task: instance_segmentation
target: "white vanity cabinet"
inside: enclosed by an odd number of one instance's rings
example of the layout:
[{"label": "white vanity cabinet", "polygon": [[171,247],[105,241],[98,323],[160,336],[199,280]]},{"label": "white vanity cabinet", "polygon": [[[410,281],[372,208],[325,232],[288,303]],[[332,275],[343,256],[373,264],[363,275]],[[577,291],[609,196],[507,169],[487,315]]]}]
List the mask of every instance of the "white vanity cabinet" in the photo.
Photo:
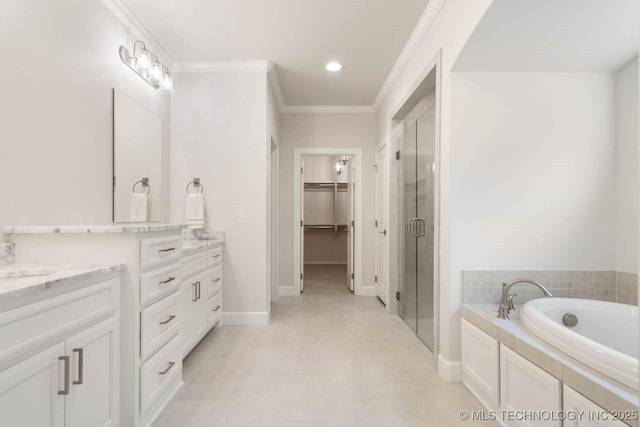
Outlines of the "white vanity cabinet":
[{"label": "white vanity cabinet", "polygon": [[563,408],[566,413],[570,411],[576,414],[580,414],[583,416],[565,420],[563,427],[627,427],[627,425],[621,421],[613,418],[613,416],[604,409],[580,394],[571,388],[565,385],[563,388]]},{"label": "white vanity cabinet", "polygon": [[119,296],[119,279],[112,274],[110,279],[102,281],[88,280],[71,286],[71,290],[5,311],[0,310],[0,424],[10,426],[63,426],[70,427],[103,426],[119,426],[119,320],[118,316]]},{"label": "white vanity cabinet", "polygon": [[492,407],[496,407],[499,403],[499,342],[464,319],[462,321],[462,375],[464,384],[486,405]]},{"label": "white vanity cabinet", "polygon": [[182,321],[181,347],[183,357],[187,355],[219,320],[222,306],[222,242],[215,241],[202,248],[192,250],[189,255],[183,258],[181,275],[183,279],[180,302]]},{"label": "white vanity cabinet", "polygon": [[[562,407],[561,382],[523,357],[501,344],[500,349],[500,408],[509,411],[544,411],[557,414]],[[520,421],[516,420],[514,425],[529,426],[535,426],[562,427],[562,421],[557,419],[537,420],[533,421],[527,420]]]},{"label": "white vanity cabinet", "polygon": [[[115,399],[119,402],[120,416],[119,425],[123,427],[146,427],[151,425],[182,384],[182,355],[180,349],[180,335],[182,328],[180,305],[182,249],[181,225],[152,224],[144,225],[131,224],[122,226],[42,227],[36,229],[18,228],[11,231],[10,238],[20,249],[16,262],[78,264],[124,263],[127,267],[121,272],[120,317],[120,386]],[[93,424],[84,422],[83,427]],[[95,407],[92,402],[88,407]]]}]

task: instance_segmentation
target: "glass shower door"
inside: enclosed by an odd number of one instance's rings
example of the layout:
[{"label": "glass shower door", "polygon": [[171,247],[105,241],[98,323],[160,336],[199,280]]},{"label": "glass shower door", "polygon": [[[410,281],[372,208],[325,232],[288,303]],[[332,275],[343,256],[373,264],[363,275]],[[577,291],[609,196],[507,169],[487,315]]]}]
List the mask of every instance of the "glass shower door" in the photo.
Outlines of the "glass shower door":
[{"label": "glass shower door", "polygon": [[417,278],[416,282],[417,290],[417,334],[423,343],[433,351],[434,347],[435,326],[434,321],[434,262],[435,186],[435,107],[431,107],[416,122],[417,153],[416,158],[417,167],[416,178],[416,209],[418,221],[417,254]]},{"label": "glass shower door", "polygon": [[401,289],[400,310],[400,315],[413,331],[417,333],[417,271],[417,240],[413,231],[413,222],[417,214],[417,205],[416,201],[417,193],[417,151],[416,147],[417,133],[417,124],[415,123],[403,132],[401,156],[402,162],[402,177],[401,184],[402,204],[403,230],[403,245],[402,245],[404,264],[402,271],[403,278],[400,282],[405,286]]},{"label": "glass shower door", "polygon": [[400,281],[402,285],[399,309],[399,314],[429,349],[433,350],[435,341],[434,261],[435,187],[435,108],[431,107],[403,132],[401,144],[401,195],[402,241],[400,245],[403,264]]}]

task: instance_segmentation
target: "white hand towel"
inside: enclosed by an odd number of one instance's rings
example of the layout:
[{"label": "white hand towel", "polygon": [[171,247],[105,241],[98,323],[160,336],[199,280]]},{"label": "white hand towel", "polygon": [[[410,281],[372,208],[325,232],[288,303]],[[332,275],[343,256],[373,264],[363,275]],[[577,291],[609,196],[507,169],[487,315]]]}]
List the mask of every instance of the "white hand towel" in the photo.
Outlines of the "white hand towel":
[{"label": "white hand towel", "polygon": [[135,222],[148,222],[149,198],[147,194],[141,193],[133,193],[130,206],[129,220]]},{"label": "white hand towel", "polygon": [[193,229],[200,229],[204,228],[205,223],[203,195],[200,193],[188,193],[186,201],[186,213],[185,217],[188,228]]}]

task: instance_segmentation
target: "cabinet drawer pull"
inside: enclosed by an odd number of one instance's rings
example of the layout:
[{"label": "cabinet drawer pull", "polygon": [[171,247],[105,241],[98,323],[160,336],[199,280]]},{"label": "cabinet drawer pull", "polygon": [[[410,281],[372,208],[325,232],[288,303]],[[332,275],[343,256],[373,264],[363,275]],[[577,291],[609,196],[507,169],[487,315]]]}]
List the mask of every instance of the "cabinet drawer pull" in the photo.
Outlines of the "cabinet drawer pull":
[{"label": "cabinet drawer pull", "polygon": [[192,301],[193,302],[197,301],[198,300],[197,293],[197,283],[199,282],[194,282],[193,284],[192,282],[193,290],[194,290],[193,295],[194,295]]},{"label": "cabinet drawer pull", "polygon": [[177,278],[173,277],[169,277],[169,278],[163,281],[159,281],[159,284],[164,285],[165,285],[175,280]]},{"label": "cabinet drawer pull", "polygon": [[216,312],[221,308],[221,307],[222,306],[216,306],[216,308],[211,311]]},{"label": "cabinet drawer pull", "polygon": [[64,362],[64,374],[63,372],[64,380],[64,388],[62,391],[58,391],[58,395],[68,395],[69,393],[69,364],[70,360],[69,356],[61,356],[57,359]]},{"label": "cabinet drawer pull", "polygon": [[199,282],[195,282],[197,283],[197,300],[201,299],[201,282],[197,281]]},{"label": "cabinet drawer pull", "polygon": [[173,251],[177,249],[174,247],[170,247],[172,248],[160,249],[159,248],[158,252],[163,253]]},{"label": "cabinet drawer pull", "polygon": [[170,315],[167,320],[163,321],[160,322],[160,325],[165,325],[167,324],[176,318],[176,316],[174,315]]},{"label": "cabinet drawer pull", "polygon": [[81,348],[79,349],[73,349],[73,353],[77,353],[78,355],[78,379],[71,382],[75,385],[79,385],[83,384],[83,349]]},{"label": "cabinet drawer pull", "polygon": [[218,258],[222,256],[219,254],[211,256],[214,258]]},{"label": "cabinet drawer pull", "polygon": [[170,362],[168,366],[164,371],[161,371],[157,374],[161,375],[164,375],[168,373],[173,367],[175,364],[175,362]]},{"label": "cabinet drawer pull", "polygon": [[220,278],[217,278],[211,282],[215,283],[218,282],[222,279]]}]

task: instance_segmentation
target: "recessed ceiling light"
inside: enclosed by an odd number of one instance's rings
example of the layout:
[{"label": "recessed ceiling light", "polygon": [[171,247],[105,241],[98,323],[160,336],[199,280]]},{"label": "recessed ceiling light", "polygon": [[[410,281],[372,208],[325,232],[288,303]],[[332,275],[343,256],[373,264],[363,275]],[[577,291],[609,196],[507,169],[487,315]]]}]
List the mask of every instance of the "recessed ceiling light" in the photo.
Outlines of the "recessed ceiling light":
[{"label": "recessed ceiling light", "polygon": [[335,72],[339,71],[342,69],[342,65],[339,63],[335,61],[334,61],[327,63],[325,67],[328,71]]}]

